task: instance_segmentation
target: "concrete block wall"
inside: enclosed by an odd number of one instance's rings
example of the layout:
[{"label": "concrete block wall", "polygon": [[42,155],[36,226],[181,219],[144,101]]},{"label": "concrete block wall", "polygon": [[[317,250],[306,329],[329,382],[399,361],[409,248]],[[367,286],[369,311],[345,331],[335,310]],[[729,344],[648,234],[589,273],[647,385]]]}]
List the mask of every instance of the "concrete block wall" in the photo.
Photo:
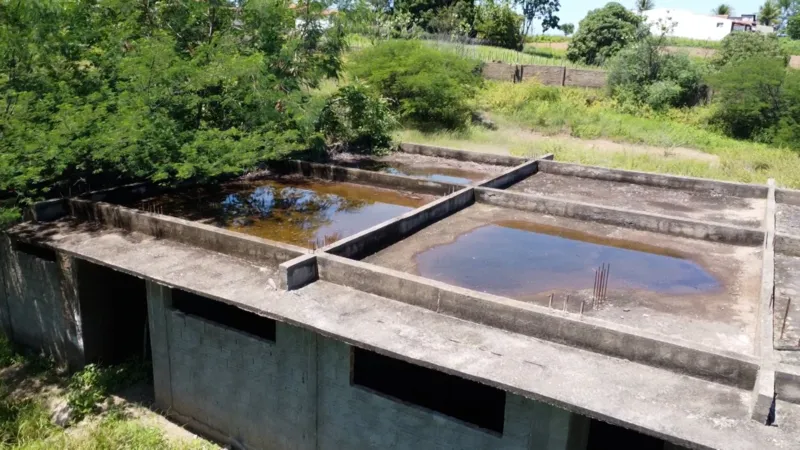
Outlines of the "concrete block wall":
[{"label": "concrete block wall", "polygon": [[212,430],[246,448],[291,449],[458,449],[585,450],[588,437],[588,419],[548,405],[508,393],[506,399],[504,431],[502,435],[483,430],[429,410],[392,399],[351,384],[351,346],[288,324],[277,323],[275,342],[263,340],[209,321],[184,314],[171,308],[171,289],[148,282],[148,297],[156,404],[193,423],[197,429]]},{"label": "concrete block wall", "polygon": [[537,79],[542,84],[550,86],[563,86],[566,67],[555,66],[522,65],[521,67],[521,80],[526,81],[532,79]]},{"label": "concrete block wall", "polygon": [[79,309],[77,303],[77,282],[74,271],[75,263],[74,258],[46,249],[42,249],[36,253],[21,251],[17,249],[9,236],[3,234],[0,238],[0,270],[3,274],[3,297],[0,306],[0,313],[5,334],[14,342],[40,351],[61,363],[66,363],[72,367],[80,367],[83,363],[83,343],[79,331],[80,327]]},{"label": "concrete block wall", "polygon": [[605,87],[607,78],[607,72],[599,70],[575,69],[559,66],[531,65],[518,65],[494,62],[484,64],[482,74],[485,79],[512,82],[519,82],[529,80],[533,78],[538,79],[543,85],[595,88]]}]

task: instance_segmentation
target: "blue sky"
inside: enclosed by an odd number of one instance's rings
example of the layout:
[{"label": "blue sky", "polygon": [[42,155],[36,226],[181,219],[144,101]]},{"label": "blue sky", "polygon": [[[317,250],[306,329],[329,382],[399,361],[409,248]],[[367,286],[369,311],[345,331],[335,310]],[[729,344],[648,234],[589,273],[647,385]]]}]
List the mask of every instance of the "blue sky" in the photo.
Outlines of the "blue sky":
[{"label": "blue sky", "polygon": [[[734,10],[735,15],[741,14],[756,13],[765,0],[716,0],[712,1],[708,0],[654,0],[656,8],[671,8],[682,9],[704,14],[710,13],[710,10],[721,3],[729,4]],[[561,0],[561,8],[558,15],[562,23],[573,23],[577,27],[580,20],[584,18],[588,11],[604,6],[610,0]],[[617,1],[627,8],[633,8],[633,0],[619,0]],[[548,34],[560,34],[559,32],[553,33],[548,31]],[[540,33],[542,29],[537,29],[536,34]]]}]

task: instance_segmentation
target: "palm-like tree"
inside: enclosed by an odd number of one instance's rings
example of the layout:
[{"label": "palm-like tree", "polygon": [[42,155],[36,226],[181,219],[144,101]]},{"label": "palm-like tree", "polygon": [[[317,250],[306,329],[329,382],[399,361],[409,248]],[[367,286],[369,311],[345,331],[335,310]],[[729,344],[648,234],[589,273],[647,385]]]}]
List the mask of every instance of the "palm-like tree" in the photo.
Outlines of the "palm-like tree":
[{"label": "palm-like tree", "polygon": [[635,7],[638,13],[641,14],[645,11],[653,9],[655,5],[653,0],[635,0]]},{"label": "palm-like tree", "polygon": [[729,5],[725,4],[721,4],[716,7],[712,9],[712,13],[716,15],[724,16],[728,16],[733,14],[733,8]]},{"label": "palm-like tree", "polygon": [[780,15],[780,8],[777,3],[773,0],[767,0],[764,4],[760,9],[758,19],[760,24],[765,25],[774,25],[777,21]]}]

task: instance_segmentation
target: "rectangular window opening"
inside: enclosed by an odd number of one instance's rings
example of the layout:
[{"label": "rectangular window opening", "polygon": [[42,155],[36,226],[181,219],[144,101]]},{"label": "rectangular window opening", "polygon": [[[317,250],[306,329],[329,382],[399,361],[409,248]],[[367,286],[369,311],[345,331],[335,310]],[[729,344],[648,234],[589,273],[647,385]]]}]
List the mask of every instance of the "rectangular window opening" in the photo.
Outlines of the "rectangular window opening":
[{"label": "rectangular window opening", "polygon": [[56,262],[56,251],[50,248],[48,248],[17,240],[13,241],[13,248],[14,250],[34,257],[53,262]]},{"label": "rectangular window opening", "polygon": [[503,433],[506,394],[502,390],[469,380],[354,347],[352,355],[352,384],[364,387],[397,400],[426,408],[493,432]]},{"label": "rectangular window opening", "polygon": [[276,338],[276,321],[228,304],[178,289],[172,289],[172,300],[173,308],[186,314],[194,316],[264,339],[275,342]]}]

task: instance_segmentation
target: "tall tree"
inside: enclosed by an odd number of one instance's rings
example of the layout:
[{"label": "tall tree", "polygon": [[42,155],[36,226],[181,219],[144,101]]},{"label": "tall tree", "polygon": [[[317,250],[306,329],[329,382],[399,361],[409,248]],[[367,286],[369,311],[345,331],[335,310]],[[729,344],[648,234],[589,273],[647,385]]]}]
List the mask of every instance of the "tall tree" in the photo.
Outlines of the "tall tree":
[{"label": "tall tree", "polygon": [[571,62],[580,62],[591,65],[600,65],[635,40],[637,32],[642,22],[642,17],[627,9],[619,3],[611,2],[600,8],[590,11],[584,19],[580,22],[578,31],[574,36],[568,47],[566,55]]},{"label": "tall tree", "polygon": [[635,7],[637,11],[640,15],[645,11],[647,11],[652,9],[656,6],[655,5],[653,0],[635,0]]},{"label": "tall tree", "polygon": [[561,29],[565,36],[568,36],[574,33],[575,27],[575,25],[571,23],[565,23],[567,24],[562,24],[558,27]]},{"label": "tall tree", "polygon": [[524,19],[522,27],[522,35],[528,35],[531,31],[536,20],[541,20],[542,31],[543,33],[550,29],[558,29],[559,17],[555,15],[560,9],[560,0],[515,0],[515,4],[521,7]]},{"label": "tall tree", "polygon": [[758,20],[760,24],[769,26],[770,25],[775,25],[779,19],[780,13],[780,9],[777,3],[773,0],[767,0],[762,6],[759,11]]},{"label": "tall tree", "polygon": [[723,16],[728,16],[733,14],[734,12],[733,8],[730,5],[726,4],[721,4],[711,10],[712,14]]}]

